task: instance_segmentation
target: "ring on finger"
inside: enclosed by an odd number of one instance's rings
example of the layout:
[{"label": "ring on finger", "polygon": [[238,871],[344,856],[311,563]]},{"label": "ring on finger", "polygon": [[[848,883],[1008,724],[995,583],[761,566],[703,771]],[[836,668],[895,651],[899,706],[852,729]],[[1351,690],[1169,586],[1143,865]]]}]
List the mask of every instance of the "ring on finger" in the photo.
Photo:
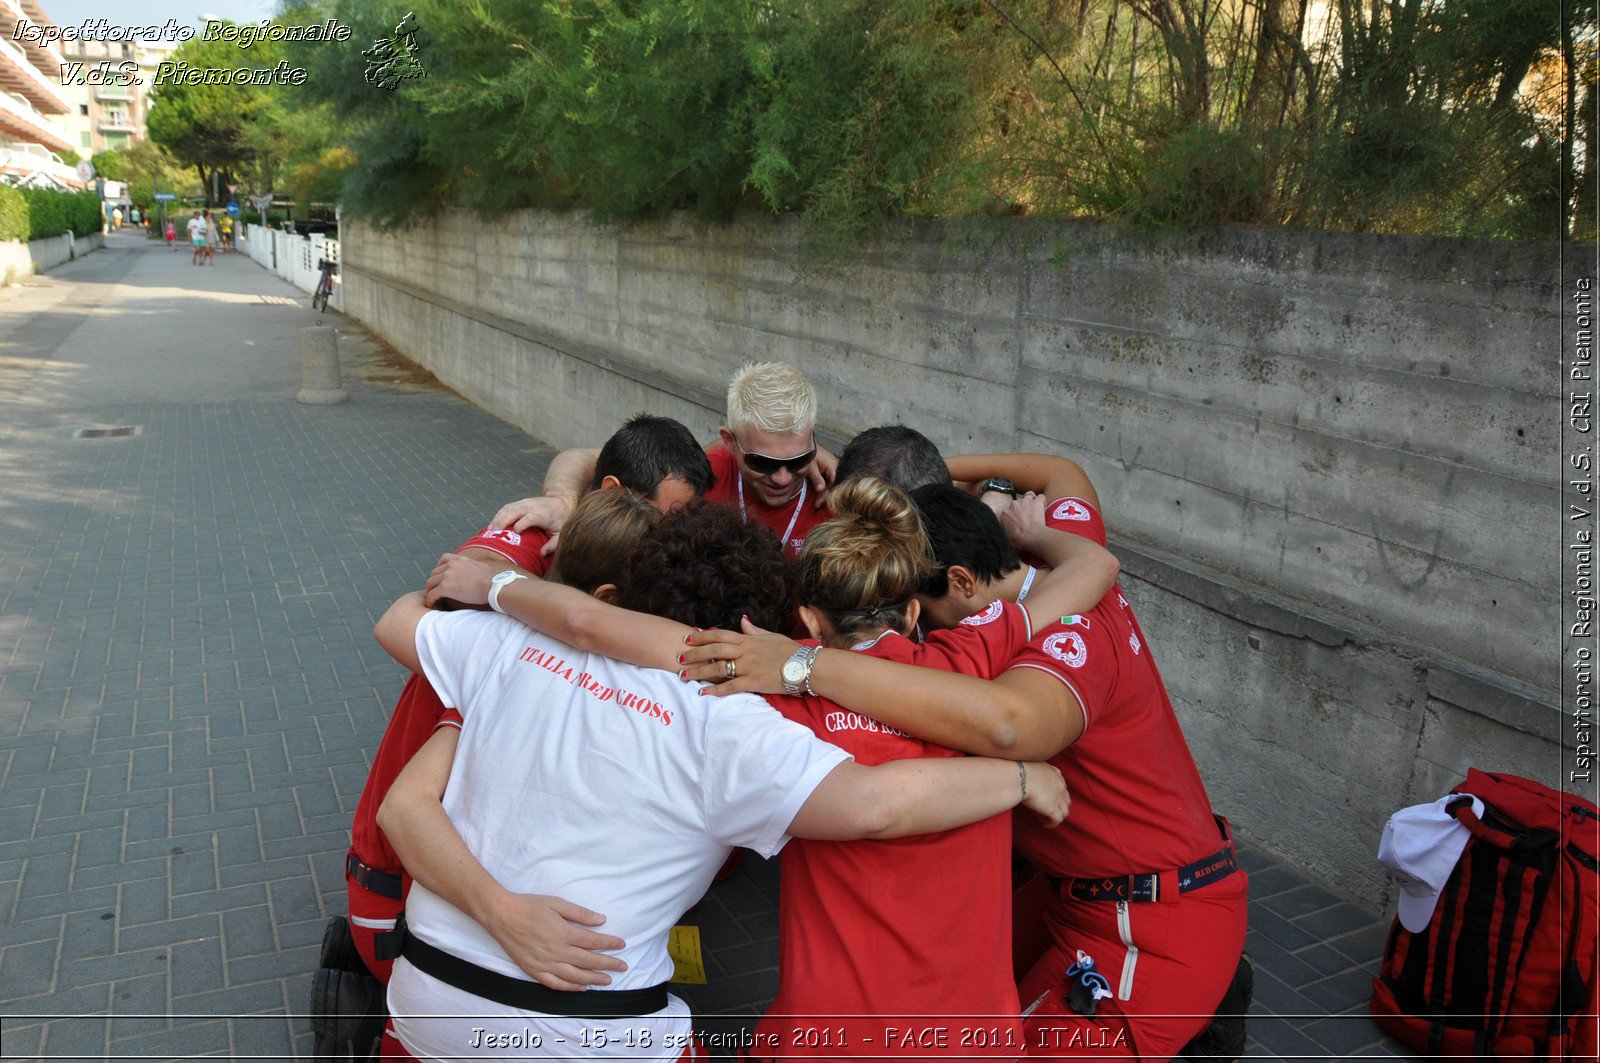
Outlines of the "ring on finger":
[{"label": "ring on finger", "polygon": [[724,661],[726,676],[728,680],[732,680],[736,678],[736,665],[734,661],[730,659]]}]

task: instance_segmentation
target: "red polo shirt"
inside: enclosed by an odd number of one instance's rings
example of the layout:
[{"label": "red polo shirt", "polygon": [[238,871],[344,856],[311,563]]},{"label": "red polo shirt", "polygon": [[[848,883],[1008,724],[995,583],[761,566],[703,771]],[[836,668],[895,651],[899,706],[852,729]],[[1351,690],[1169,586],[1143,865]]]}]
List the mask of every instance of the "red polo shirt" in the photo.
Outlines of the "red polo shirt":
[{"label": "red polo shirt", "polygon": [[[1040,629],[1012,666],[1041,670],[1066,685],[1083,705],[1086,727],[1079,739],[1050,760],[1062,771],[1074,800],[1071,814],[1061,826],[1050,831],[1026,814],[1016,817],[1016,846],[1042,869],[1057,876],[1090,877],[1173,870],[1216,851],[1222,844],[1203,784],[1142,631],[1121,591],[1115,586],[1092,610]],[[1053,527],[1105,544],[1104,523],[1084,499],[1063,498],[1050,504],[1046,521]]]},{"label": "red polo shirt", "polygon": [[742,484],[737,458],[726,448],[718,447],[706,452],[715,480],[706,497],[714,501],[740,506],[745,519],[755,519],[773,530],[785,547],[785,556],[795,558],[813,526],[832,518],[832,514],[825,507],[820,509],[814,505],[815,497],[808,484],[793,500],[778,507],[768,506],[746,487],[741,491]]},{"label": "red polo shirt", "polygon": [[[780,1056],[970,1056],[994,1053],[993,1038],[978,1047],[961,1043],[963,1027],[998,1028],[1000,1046],[1024,1044],[1011,964],[1010,854],[1011,816],[1001,815],[956,830],[889,841],[822,842],[794,839],[781,857],[780,991],[757,1033],[777,1036]],[[1026,612],[1011,603],[999,603],[953,630],[935,632],[921,645],[892,632],[857,650],[879,658],[986,678],[1000,674],[1030,637]],[[907,758],[943,758],[963,755],[911,736],[821,698],[773,696],[768,699],[783,713],[870,766]],[[944,1031],[944,1039],[914,1036],[929,1027]],[[984,1019],[942,1019],[947,1015],[983,1015]],[[869,1019],[838,1019],[850,1015],[873,1016]]]}]

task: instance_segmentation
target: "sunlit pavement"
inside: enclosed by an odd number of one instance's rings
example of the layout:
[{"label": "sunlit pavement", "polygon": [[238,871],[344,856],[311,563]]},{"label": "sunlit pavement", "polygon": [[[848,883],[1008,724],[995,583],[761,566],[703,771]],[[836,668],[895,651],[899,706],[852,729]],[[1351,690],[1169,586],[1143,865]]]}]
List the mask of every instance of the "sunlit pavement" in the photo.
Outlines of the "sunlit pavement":
[{"label": "sunlit pavement", "polygon": [[[125,228],[105,249],[0,294],[0,1043],[7,1058],[204,1055],[279,1058],[310,1054],[305,1004],[325,919],[344,910],[342,855],[367,766],[403,677],[369,636],[374,617],[499,505],[541,481],[550,449],[443,390],[385,369],[368,340],[335,313],[313,315],[308,298],[237,253],[205,266]],[[1257,853],[1249,853],[1258,1018],[1252,1021],[1252,1056],[1342,1058],[1390,1053],[1362,1009],[1386,927]],[[700,1013],[750,1017],[775,993],[776,867],[751,858],[692,915],[707,942],[710,986],[681,989]],[[298,405],[301,329],[322,322],[341,328],[346,405]],[[706,1022],[719,1030],[750,1023],[735,1018]],[[80,439],[83,428],[117,433]]]}]

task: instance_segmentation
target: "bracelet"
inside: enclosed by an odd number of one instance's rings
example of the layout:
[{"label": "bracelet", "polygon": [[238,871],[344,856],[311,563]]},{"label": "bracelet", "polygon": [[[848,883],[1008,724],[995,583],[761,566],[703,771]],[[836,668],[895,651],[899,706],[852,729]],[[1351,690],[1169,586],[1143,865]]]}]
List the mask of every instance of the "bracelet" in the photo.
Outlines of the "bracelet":
[{"label": "bracelet", "polygon": [[1016,762],[1019,769],[1019,776],[1021,795],[1022,800],[1027,798],[1027,776],[1025,763],[1020,760]]},{"label": "bracelet", "polygon": [[811,648],[805,662],[804,687],[808,696],[817,696],[811,685],[811,675],[813,666],[820,652],[820,646]]}]

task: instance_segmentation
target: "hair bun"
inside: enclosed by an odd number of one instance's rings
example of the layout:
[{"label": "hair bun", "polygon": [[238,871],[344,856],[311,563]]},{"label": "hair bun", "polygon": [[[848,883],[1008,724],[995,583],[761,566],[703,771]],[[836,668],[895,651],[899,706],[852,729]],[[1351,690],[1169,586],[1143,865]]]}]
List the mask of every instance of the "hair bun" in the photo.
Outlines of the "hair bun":
[{"label": "hair bun", "polygon": [[876,526],[891,536],[908,539],[918,536],[922,530],[920,517],[909,496],[885,480],[871,475],[852,479],[837,487],[830,493],[828,501],[837,517]]},{"label": "hair bun", "polygon": [[932,567],[932,555],[920,515],[907,495],[884,479],[861,476],[838,485],[828,498],[836,517],[815,527],[804,542],[798,564],[800,602],[820,608],[840,632],[863,633],[884,622],[906,630],[904,609]]}]

